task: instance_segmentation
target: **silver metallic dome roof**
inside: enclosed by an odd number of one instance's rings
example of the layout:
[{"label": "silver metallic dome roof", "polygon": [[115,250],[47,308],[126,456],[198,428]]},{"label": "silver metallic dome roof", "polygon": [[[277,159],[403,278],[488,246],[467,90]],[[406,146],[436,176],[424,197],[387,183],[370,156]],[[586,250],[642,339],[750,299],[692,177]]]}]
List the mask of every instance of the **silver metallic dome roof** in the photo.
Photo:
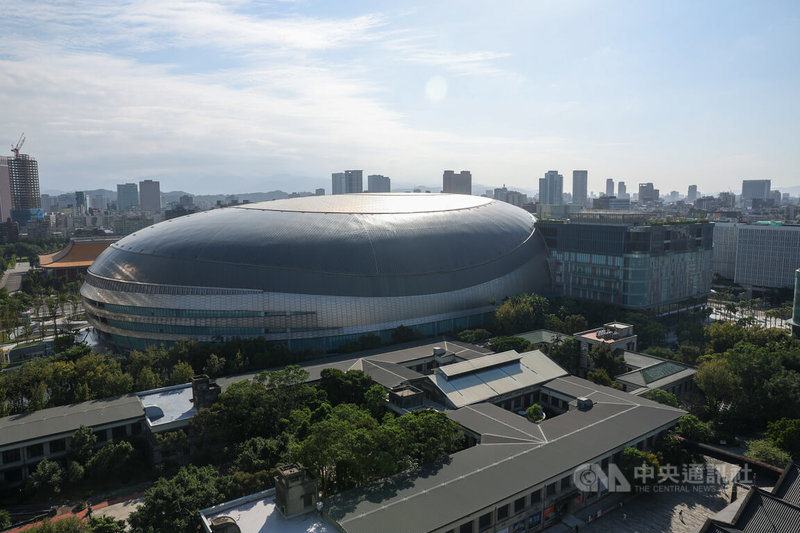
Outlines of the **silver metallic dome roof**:
[{"label": "silver metallic dome roof", "polygon": [[475,196],[438,194],[350,194],[330,196],[320,196],[256,203],[202,212],[162,222],[123,238],[103,252],[89,269],[90,275],[116,280],[155,284],[254,289],[275,292],[361,296],[399,296],[445,292],[484,283],[504,275],[535,259],[541,268],[542,283],[549,283],[543,242],[534,229],[533,215],[509,204]]}]

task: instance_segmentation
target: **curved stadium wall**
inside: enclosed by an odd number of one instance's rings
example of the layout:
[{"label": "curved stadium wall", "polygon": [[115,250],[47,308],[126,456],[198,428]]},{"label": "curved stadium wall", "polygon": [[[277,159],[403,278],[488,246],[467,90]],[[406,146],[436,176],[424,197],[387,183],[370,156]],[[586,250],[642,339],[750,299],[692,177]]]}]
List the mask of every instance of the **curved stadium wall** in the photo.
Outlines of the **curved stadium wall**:
[{"label": "curved stadium wall", "polygon": [[315,348],[331,350],[373,332],[385,339],[400,325],[411,326],[427,336],[481,325],[502,299],[519,293],[546,290],[551,285],[543,241],[534,228],[534,216],[516,207],[482,197],[439,194],[357,194],[300,198],[245,205],[197,213],[153,225],[118,241],[101,254],[91,267],[81,290],[88,320],[104,340],[121,348],[139,348],[186,338],[209,341],[239,337],[260,337],[288,344],[292,349]]}]

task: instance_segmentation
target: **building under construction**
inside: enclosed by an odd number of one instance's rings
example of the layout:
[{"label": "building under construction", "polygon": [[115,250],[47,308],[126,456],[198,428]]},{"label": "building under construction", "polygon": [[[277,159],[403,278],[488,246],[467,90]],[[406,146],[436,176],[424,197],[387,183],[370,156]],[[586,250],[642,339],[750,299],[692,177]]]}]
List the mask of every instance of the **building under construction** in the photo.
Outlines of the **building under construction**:
[{"label": "building under construction", "polygon": [[25,225],[32,217],[36,217],[40,213],[41,203],[39,184],[38,162],[26,154],[20,154],[20,149],[25,139],[24,134],[12,149],[14,157],[7,159],[11,201],[11,219]]}]

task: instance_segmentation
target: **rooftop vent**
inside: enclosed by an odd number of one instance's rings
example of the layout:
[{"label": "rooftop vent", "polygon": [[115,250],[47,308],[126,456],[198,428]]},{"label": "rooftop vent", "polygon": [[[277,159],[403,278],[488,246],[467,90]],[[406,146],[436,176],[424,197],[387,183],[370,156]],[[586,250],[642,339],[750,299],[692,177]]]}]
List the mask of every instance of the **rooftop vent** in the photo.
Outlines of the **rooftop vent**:
[{"label": "rooftop vent", "polygon": [[214,518],[210,522],[212,533],[241,533],[241,530],[234,519],[229,516],[222,516]]},{"label": "rooftop vent", "polygon": [[593,406],[593,401],[590,399],[585,397],[577,398],[577,406],[578,410],[582,411],[586,411],[590,410]]}]

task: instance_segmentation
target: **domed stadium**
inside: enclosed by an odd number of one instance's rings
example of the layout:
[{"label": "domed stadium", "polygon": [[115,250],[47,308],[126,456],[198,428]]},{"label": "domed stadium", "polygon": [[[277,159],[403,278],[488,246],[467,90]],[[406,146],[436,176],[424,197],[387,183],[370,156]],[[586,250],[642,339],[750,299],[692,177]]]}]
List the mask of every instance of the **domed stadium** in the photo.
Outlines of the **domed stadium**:
[{"label": "domed stadium", "polygon": [[119,240],[103,252],[91,266],[81,291],[88,319],[102,339],[120,348],[137,348],[189,338],[201,341],[262,336],[269,340],[287,343],[292,349],[321,348],[329,351],[371,332],[387,340],[395,328],[404,324],[427,336],[480,326],[504,298],[523,292],[545,291],[550,285],[544,242],[534,228],[534,216],[509,204],[477,196],[438,194],[350,194],[310,197],[249,204],[202,212],[158,223]]}]

